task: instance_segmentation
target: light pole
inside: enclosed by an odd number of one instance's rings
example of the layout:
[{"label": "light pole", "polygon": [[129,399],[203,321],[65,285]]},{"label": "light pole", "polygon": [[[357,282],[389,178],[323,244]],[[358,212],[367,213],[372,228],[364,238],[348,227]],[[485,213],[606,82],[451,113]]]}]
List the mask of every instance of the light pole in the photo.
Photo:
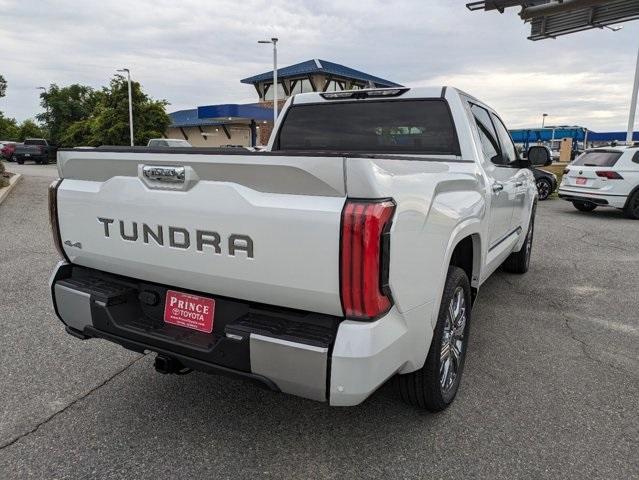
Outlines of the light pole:
[{"label": "light pole", "polygon": [[628,122],[628,126],[626,140],[626,145],[631,145],[633,141],[633,134],[635,118],[635,114],[637,107],[637,99],[639,87],[639,51],[638,51],[636,67],[632,94],[630,106],[630,110]]},{"label": "light pole", "polygon": [[543,113],[542,116],[542,121],[541,128],[543,129],[545,124],[545,120],[548,115],[547,113]]},{"label": "light pole", "polygon": [[130,144],[132,148],[134,145],[134,138],[133,121],[132,98],[131,80],[130,69],[126,68],[116,70],[119,72],[126,72],[127,76],[128,86],[128,98],[129,116],[130,138]]},{"label": "light pole", "polygon": [[277,76],[277,46],[278,38],[274,37],[269,40],[262,40],[257,43],[264,44],[273,44],[273,102],[274,110],[273,108],[274,118],[274,126],[277,119],[278,114],[277,93],[278,89]]}]

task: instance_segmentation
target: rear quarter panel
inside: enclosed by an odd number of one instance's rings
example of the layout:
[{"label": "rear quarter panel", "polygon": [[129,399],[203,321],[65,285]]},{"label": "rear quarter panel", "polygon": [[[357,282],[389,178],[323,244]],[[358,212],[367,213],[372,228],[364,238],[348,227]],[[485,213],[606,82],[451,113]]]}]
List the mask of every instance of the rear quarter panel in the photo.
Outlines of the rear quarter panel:
[{"label": "rear quarter panel", "polygon": [[469,235],[480,234],[486,209],[482,186],[482,177],[475,163],[466,162],[353,159],[347,161],[347,188],[350,198],[393,198],[398,205],[391,230],[391,256],[389,280],[394,300],[400,312],[405,312],[432,301],[439,303],[451,254],[459,240]]}]

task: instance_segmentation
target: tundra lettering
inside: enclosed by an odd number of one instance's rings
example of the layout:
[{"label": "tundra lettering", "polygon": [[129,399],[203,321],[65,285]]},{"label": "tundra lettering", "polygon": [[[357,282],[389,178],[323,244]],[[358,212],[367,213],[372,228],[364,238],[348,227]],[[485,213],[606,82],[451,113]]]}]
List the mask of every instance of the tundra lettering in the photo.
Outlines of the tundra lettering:
[{"label": "tundra lettering", "polygon": [[[254,258],[254,243],[250,236],[238,234],[231,234],[228,238],[228,255],[234,257],[237,252],[246,252],[246,258]],[[195,234],[197,251],[202,252],[206,246],[211,247],[212,253],[221,254],[221,237],[219,232],[196,229]],[[185,228],[172,226],[168,226],[168,239],[170,247],[187,250],[191,245],[191,233]],[[150,243],[150,237],[159,246],[164,246],[164,227],[160,224],[154,228],[142,222],[142,241],[145,245]],[[139,238],[139,231],[138,222],[126,222],[118,219],[120,237],[124,240],[135,243]],[[97,217],[98,222],[102,223],[105,237],[110,238],[111,234],[109,226],[114,223],[114,219],[102,217]]]}]

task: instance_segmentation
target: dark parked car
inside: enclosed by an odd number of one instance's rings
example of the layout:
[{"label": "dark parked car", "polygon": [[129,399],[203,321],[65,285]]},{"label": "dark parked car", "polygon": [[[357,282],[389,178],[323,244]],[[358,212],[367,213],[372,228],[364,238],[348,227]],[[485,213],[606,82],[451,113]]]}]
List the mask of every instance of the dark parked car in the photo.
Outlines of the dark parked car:
[{"label": "dark parked car", "polygon": [[[541,169],[534,166],[529,166],[535,178],[539,201],[545,200],[556,190],[558,183],[556,175]],[[548,160],[544,163],[544,167],[552,164],[552,153],[548,147],[539,145],[535,145],[528,150],[527,155],[532,165],[540,165],[540,158],[547,156]]]},{"label": "dark parked car", "polygon": [[534,175],[537,188],[538,192],[538,196],[539,200],[545,200],[557,189],[558,183],[556,175],[550,172],[537,168],[531,168]]},{"label": "dark parked car", "polygon": [[49,144],[49,142],[44,139],[30,138],[25,140],[23,144],[17,145],[14,154],[14,156],[18,164],[24,164],[25,161],[32,160],[39,164],[46,164],[50,161],[55,161],[57,151],[57,147]]}]

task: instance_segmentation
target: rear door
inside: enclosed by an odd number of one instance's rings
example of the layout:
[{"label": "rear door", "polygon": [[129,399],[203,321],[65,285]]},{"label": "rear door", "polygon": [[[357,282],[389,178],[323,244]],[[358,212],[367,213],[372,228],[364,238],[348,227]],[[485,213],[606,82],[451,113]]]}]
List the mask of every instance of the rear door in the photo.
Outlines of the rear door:
[{"label": "rear door", "polygon": [[341,314],[339,287],[339,246],[341,213],[345,199],[343,157],[283,156],[264,154],[242,155],[111,152],[99,149],[62,151],[59,155],[59,168],[63,180],[58,190],[58,206],[61,237],[67,255],[73,263],[105,271],[168,285],[178,289],[201,291],[217,295],[337,315]]},{"label": "rear door", "polygon": [[515,176],[516,170],[507,165],[508,158],[504,159],[504,155],[495,126],[488,110],[476,104],[470,103],[471,109],[479,136],[483,153],[486,159],[485,170],[491,184],[491,206],[489,220],[489,248],[495,247],[512,232],[511,224],[513,215],[515,192]]}]

